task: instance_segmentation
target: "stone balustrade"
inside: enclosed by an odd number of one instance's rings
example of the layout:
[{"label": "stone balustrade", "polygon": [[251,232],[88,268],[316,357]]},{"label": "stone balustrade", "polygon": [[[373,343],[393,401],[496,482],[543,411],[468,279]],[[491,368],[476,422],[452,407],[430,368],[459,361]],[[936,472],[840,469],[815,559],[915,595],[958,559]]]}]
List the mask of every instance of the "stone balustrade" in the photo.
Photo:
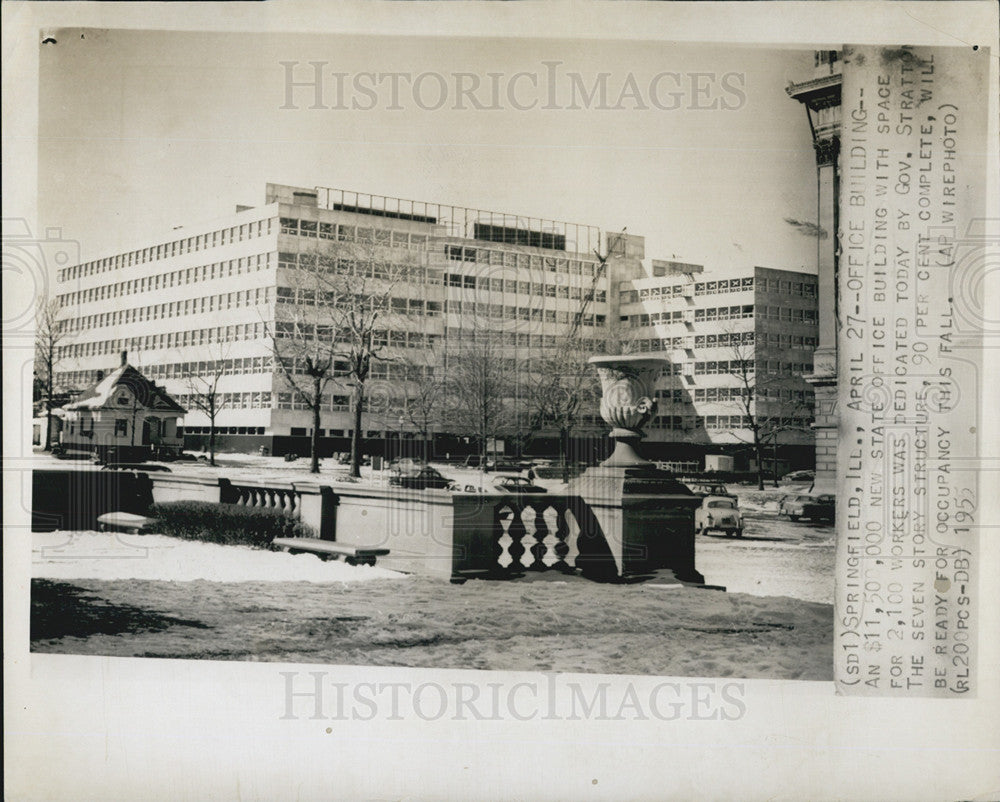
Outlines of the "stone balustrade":
[{"label": "stone balustrade", "polygon": [[592,578],[610,580],[669,567],[684,581],[700,581],[694,569],[693,503],[680,505],[669,520],[643,509],[656,501],[647,496],[588,500],[580,495],[544,494],[456,493],[440,490],[414,490],[339,482],[321,485],[313,482],[265,482],[173,476],[152,476],[154,501],[196,499],[278,510],[310,527],[318,538],[369,548],[388,548],[391,554],[378,560],[385,567],[444,578],[481,576],[510,577],[529,571],[579,572]]}]

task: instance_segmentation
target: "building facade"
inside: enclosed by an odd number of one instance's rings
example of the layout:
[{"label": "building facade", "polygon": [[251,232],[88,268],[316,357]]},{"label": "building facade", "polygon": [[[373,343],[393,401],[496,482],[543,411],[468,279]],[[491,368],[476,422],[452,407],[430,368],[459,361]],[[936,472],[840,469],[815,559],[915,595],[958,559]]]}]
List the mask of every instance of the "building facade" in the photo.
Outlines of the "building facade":
[{"label": "building facade", "polygon": [[840,176],[839,167],[841,112],[842,66],[839,51],[816,51],[813,76],[804,81],[788,85],[787,92],[791,98],[803,104],[808,117],[816,159],[817,197],[817,267],[819,282],[819,343],[813,358],[813,369],[806,379],[814,388],[816,400],[816,474],[814,489],[818,492],[836,492],[838,428],[837,401],[837,361],[838,311],[837,292]]},{"label": "building facade", "polygon": [[673,448],[654,448],[667,457],[690,460],[706,453],[730,453],[756,459],[753,449],[755,424],[769,455],[777,445],[790,467],[810,464],[812,451],[813,389],[801,378],[811,368],[811,356],[818,343],[816,276],[800,272],[758,267],[733,271],[706,271],[699,265],[652,260],[652,276],[623,283],[620,292],[619,322],[630,335],[625,340],[632,351],[658,353],[671,361],[657,385],[658,411],[647,432],[651,443],[675,444]]},{"label": "building facade", "polygon": [[89,453],[102,460],[134,461],[158,454],[179,455],[184,441],[178,422],[187,412],[163,388],[150,381],[127,362],[127,354],[122,352],[120,366],[105,376],[99,371],[96,377],[98,381],[61,409],[63,425],[59,434],[59,446],[63,453]]},{"label": "building facade", "polygon": [[[608,233],[591,226],[320,188],[314,189],[267,184],[265,204],[196,227],[176,229],[161,242],[61,269],[57,281],[64,338],[56,372],[60,388],[90,385],[120,351],[127,350],[134,365],[188,408],[183,428],[188,447],[203,446],[210,420],[196,402],[207,381],[217,379],[220,406],[215,422],[221,448],[303,452],[312,424],[311,411],[274,364],[274,338],[286,336],[297,314],[317,298],[300,277],[319,268],[361,280],[382,281],[381,269],[395,273],[390,303],[373,337],[389,359],[373,362],[362,429],[370,451],[378,451],[385,442],[415,437],[418,428],[405,413],[413,384],[447,370],[449,354],[474,338],[484,336],[499,344],[503,357],[529,364],[533,355],[560,348],[569,330],[597,354],[621,333],[675,362],[650,439],[658,448],[698,439],[705,445],[724,443],[718,390],[718,336],[734,325],[742,332],[769,325],[756,299],[769,286],[763,268],[733,278],[701,284],[654,260],[647,270],[642,236]],[[352,388],[345,365],[341,365],[323,400],[320,434],[324,453],[346,450],[352,426]],[[664,289],[690,286],[692,303],[675,322],[652,321],[652,291],[660,287],[655,303],[664,301]],[[434,425],[436,451],[459,454],[468,444],[442,420]],[[583,414],[579,434],[601,440],[604,433],[596,405]],[[779,298],[772,321],[785,332],[808,322],[781,318]],[[776,369],[791,371],[802,366],[787,356]],[[673,391],[693,392],[691,411]],[[361,250],[379,253],[377,261],[358,258]],[[794,276],[775,271],[775,287]],[[684,288],[669,300],[687,303]],[[802,295],[788,310],[809,305]],[[738,320],[729,308],[739,305]]]}]

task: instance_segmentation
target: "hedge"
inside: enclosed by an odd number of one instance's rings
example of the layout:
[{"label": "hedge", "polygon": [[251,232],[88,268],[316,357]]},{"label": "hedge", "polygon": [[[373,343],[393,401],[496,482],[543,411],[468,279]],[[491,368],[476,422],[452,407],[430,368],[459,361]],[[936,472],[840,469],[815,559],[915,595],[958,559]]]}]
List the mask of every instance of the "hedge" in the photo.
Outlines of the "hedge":
[{"label": "hedge", "polygon": [[277,510],[246,507],[238,505],[198,501],[174,501],[155,504],[151,506],[149,514],[157,520],[156,530],[165,535],[186,539],[231,545],[246,545],[258,548],[266,548],[277,537],[313,536],[309,526],[286,516]]}]

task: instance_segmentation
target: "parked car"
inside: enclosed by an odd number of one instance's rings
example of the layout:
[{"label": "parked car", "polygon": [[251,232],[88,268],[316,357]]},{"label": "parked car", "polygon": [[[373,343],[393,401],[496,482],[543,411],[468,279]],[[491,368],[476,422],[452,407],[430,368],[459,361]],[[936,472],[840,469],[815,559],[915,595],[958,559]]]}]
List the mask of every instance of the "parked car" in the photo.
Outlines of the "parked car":
[{"label": "parked car", "polygon": [[389,464],[389,470],[395,472],[400,472],[418,470],[426,465],[423,460],[416,458],[403,457],[392,460]]},{"label": "parked car", "polygon": [[102,464],[101,470],[123,470],[147,472],[171,472],[170,468],[166,466],[153,463],[131,462],[110,462]]},{"label": "parked car", "polygon": [[524,466],[519,462],[501,458],[499,459],[487,459],[485,464],[484,471],[489,472],[505,471],[512,472],[518,472],[522,470]]},{"label": "parked car", "polygon": [[811,483],[815,477],[814,471],[808,470],[800,470],[789,473],[782,477],[782,483]]},{"label": "parked car", "polygon": [[801,494],[784,496],[779,503],[779,515],[787,515],[791,521],[797,521],[804,517],[813,521],[824,520],[833,521],[835,516],[835,496],[831,494],[813,495]]},{"label": "parked car", "polygon": [[469,493],[483,493],[483,488],[470,484],[463,485],[453,481],[445,488],[449,491],[458,493],[462,492]]},{"label": "parked car", "polygon": [[412,489],[446,489],[453,484],[451,480],[445,477],[433,467],[425,466],[418,469],[413,469],[392,474],[389,479],[389,485]]},{"label": "parked car", "polygon": [[700,507],[695,510],[695,533],[706,533],[711,530],[724,532],[728,536],[742,537],[744,525],[737,499],[731,496],[708,495],[704,498]]},{"label": "parked car", "polygon": [[525,477],[519,476],[497,476],[493,482],[493,487],[500,492],[509,493],[546,493],[547,489],[533,483]]},{"label": "parked car", "polygon": [[[351,455],[350,452],[343,454],[336,460],[339,465],[351,465]],[[360,465],[365,466],[371,465],[371,457],[367,455],[362,455],[360,459]]]},{"label": "parked car", "polygon": [[721,483],[696,482],[688,484],[688,488],[696,495],[706,496],[719,496],[736,498],[728,490],[725,484]]}]

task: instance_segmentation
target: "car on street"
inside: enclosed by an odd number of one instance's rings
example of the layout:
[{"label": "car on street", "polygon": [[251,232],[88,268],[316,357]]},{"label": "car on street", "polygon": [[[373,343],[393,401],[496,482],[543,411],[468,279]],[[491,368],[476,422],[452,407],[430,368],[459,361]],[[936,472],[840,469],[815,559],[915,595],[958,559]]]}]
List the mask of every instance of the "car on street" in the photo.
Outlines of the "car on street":
[{"label": "car on street", "polygon": [[814,480],[815,476],[814,471],[808,470],[800,470],[789,473],[782,477],[782,483],[787,484],[810,483]]},{"label": "car on street", "polygon": [[388,467],[390,471],[397,472],[404,472],[418,470],[426,464],[420,459],[404,457],[395,459],[390,462]]},{"label": "car on street", "polygon": [[170,468],[166,466],[153,463],[129,462],[108,462],[102,464],[101,470],[125,470],[145,472],[171,472]]},{"label": "car on street", "polygon": [[716,482],[695,482],[687,484],[693,494],[704,496],[718,496],[731,497],[735,498],[728,490],[725,484]]},{"label": "car on street", "polygon": [[484,471],[489,472],[520,472],[525,467],[519,462],[500,458],[498,459],[487,459],[484,467]]},{"label": "car on street", "polygon": [[812,495],[806,494],[784,496],[779,503],[779,515],[785,515],[793,522],[805,518],[814,521],[822,520],[833,521],[835,517],[835,496],[831,494]]},{"label": "car on street", "polygon": [[535,484],[526,478],[521,476],[499,476],[494,479],[493,484],[494,489],[506,493],[546,493],[547,489]]},{"label": "car on street", "polygon": [[709,495],[704,498],[700,507],[695,510],[695,531],[700,535],[712,530],[723,532],[728,536],[742,537],[744,526],[742,515],[738,507],[737,498],[730,496]]},{"label": "car on street", "polygon": [[410,489],[447,489],[453,484],[452,480],[445,477],[433,467],[425,466],[424,467],[404,470],[389,476],[389,485]]}]

